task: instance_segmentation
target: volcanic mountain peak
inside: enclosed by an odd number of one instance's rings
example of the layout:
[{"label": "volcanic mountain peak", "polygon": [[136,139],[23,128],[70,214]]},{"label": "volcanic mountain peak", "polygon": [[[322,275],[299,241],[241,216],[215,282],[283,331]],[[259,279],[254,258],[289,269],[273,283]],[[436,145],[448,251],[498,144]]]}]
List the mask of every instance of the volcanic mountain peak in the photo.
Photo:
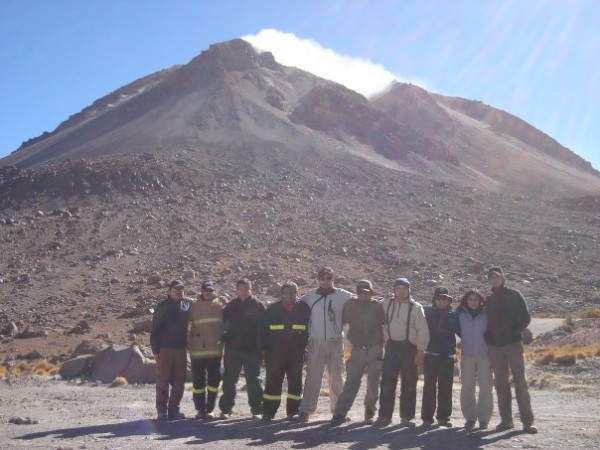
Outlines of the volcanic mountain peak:
[{"label": "volcanic mountain peak", "polygon": [[416,85],[408,83],[394,82],[383,92],[372,97],[371,101],[378,109],[387,113],[397,121],[401,123],[414,128],[431,136],[435,136],[439,138],[453,129],[452,119],[438,103],[436,99],[426,90]]},{"label": "volcanic mountain peak", "polygon": [[573,195],[597,192],[600,188],[600,178],[591,165],[531,126],[509,114],[474,102],[435,95],[415,85],[394,82],[387,91],[370,100],[343,86],[299,69],[278,64],[270,53],[259,53],[247,41],[235,40],[213,45],[185,65],[165,70],[136,81],[102,98],[64,122],[51,133],[45,133],[2,160],[0,164],[27,167],[84,158],[98,159],[103,157],[145,152],[168,153],[182,149],[198,150],[207,164],[216,163],[223,150],[253,152],[258,159],[265,158],[257,149],[272,148],[290,157],[315,152],[328,159],[354,154],[391,168],[424,172],[443,179],[458,179],[461,183],[493,189]]}]

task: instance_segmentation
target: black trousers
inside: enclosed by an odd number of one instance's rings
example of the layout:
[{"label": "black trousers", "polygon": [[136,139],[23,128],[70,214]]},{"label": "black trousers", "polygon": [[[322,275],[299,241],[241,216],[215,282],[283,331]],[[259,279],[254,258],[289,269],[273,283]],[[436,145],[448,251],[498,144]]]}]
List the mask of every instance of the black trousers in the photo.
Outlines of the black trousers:
[{"label": "black trousers", "polygon": [[263,391],[260,376],[260,355],[258,351],[244,351],[226,348],[224,354],[224,369],[222,390],[222,394],[219,400],[219,408],[224,413],[231,413],[235,404],[235,400],[237,392],[236,385],[243,367],[246,381],[248,400],[252,414],[262,414],[262,399]]},{"label": "black trousers", "polygon": [[221,378],[220,365],[221,367],[221,357],[213,357],[209,358],[191,359],[193,382],[193,399],[196,411],[211,413],[214,409],[217,395]]},{"label": "black trousers", "polygon": [[274,417],[281,403],[282,385],[286,375],[288,384],[286,404],[286,412],[288,416],[297,414],[302,397],[302,373],[304,353],[291,351],[287,352],[280,351],[266,354],[266,384],[263,396],[263,413]]},{"label": "black trousers", "polygon": [[426,354],[424,361],[424,382],[421,415],[422,420],[432,422],[434,414],[436,411],[436,396],[437,398],[437,420],[449,420],[452,410],[452,396],[454,365],[454,357],[442,356]]},{"label": "black trousers", "polygon": [[393,412],[397,386],[399,375],[401,379],[400,408],[400,417],[409,420],[414,419],[416,406],[416,390],[418,378],[418,368],[414,361],[417,351],[416,346],[409,341],[394,341],[388,340],[385,347],[381,382],[380,397],[380,404],[379,417],[391,419]]}]

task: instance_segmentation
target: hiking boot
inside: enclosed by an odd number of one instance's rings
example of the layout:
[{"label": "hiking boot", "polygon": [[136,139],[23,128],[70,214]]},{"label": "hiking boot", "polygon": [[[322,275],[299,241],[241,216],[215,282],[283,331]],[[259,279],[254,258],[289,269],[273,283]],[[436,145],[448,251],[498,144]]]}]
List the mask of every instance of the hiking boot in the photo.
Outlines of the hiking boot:
[{"label": "hiking boot", "polygon": [[377,419],[373,424],[374,426],[379,428],[383,428],[391,424],[392,420],[389,418],[380,416]]},{"label": "hiking boot", "polygon": [[168,420],[181,420],[185,419],[185,415],[179,411],[174,411],[176,412],[168,413]]},{"label": "hiking boot", "polygon": [[166,412],[164,413],[162,412],[157,414],[157,420],[159,420],[164,421],[168,419],[168,416]]},{"label": "hiking boot", "polygon": [[480,420],[479,425],[479,429],[484,430],[488,428],[488,422],[481,422]]},{"label": "hiking boot", "polygon": [[474,420],[467,420],[465,423],[464,428],[467,430],[473,430],[475,427],[476,421]]},{"label": "hiking boot", "polygon": [[532,425],[527,425],[529,426],[524,425],[523,427],[523,431],[530,434],[537,434],[538,432],[537,428],[536,427]]},{"label": "hiking boot", "polygon": [[373,424],[373,418],[375,414],[374,410],[367,408],[365,409],[364,418],[364,422],[368,424]]},{"label": "hiking boot", "polygon": [[427,428],[432,427],[434,422],[432,421],[434,420],[424,419],[423,418],[421,425],[422,427]]},{"label": "hiking boot", "polygon": [[262,417],[262,421],[267,422],[269,422],[273,420],[274,416],[272,415],[267,414],[263,414]]},{"label": "hiking boot", "polygon": [[338,426],[346,422],[349,422],[350,420],[347,416],[340,414],[335,414],[331,420],[330,424],[333,426]]},{"label": "hiking boot", "polygon": [[400,425],[403,427],[415,427],[415,424],[413,420],[411,419],[405,418],[401,418],[401,420]]},{"label": "hiking boot", "polygon": [[297,417],[296,420],[299,422],[308,422],[310,417],[310,416],[308,413],[304,412],[300,412]]},{"label": "hiking boot", "polygon": [[496,427],[496,431],[504,431],[515,428],[514,427],[514,423],[512,420],[508,420],[504,421],[503,419]]},{"label": "hiking boot", "polygon": [[437,421],[437,425],[441,427],[451,428],[453,425],[449,419],[442,419]]}]

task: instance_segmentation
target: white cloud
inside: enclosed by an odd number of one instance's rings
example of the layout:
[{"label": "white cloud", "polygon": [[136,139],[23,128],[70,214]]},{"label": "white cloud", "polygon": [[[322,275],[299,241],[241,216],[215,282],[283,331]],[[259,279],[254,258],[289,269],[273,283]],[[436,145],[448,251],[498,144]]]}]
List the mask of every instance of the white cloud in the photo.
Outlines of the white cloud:
[{"label": "white cloud", "polygon": [[365,59],[336,54],[333,50],[325,48],[315,41],[310,39],[302,39],[290,33],[286,33],[273,29],[264,29],[255,35],[241,37],[259,50],[271,52],[279,63],[288,66],[293,66],[312,73],[320,77],[337,82],[368,97],[383,90],[393,81],[400,79],[380,65]]}]

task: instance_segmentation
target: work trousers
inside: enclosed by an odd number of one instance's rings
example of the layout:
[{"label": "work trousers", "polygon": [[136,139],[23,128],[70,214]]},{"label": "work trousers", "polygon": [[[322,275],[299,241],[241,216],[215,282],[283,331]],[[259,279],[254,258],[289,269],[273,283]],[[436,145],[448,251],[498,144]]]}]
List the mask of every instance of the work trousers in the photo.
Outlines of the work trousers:
[{"label": "work trousers", "polygon": [[192,359],[191,362],[193,381],[193,399],[196,410],[200,412],[211,413],[214,409],[219,386],[222,379],[220,369],[221,361],[221,357],[210,357],[208,358],[202,358]]},{"label": "work trousers", "polygon": [[[462,355],[461,360],[461,390],[460,394],[462,414],[467,421],[472,421],[479,420],[480,423],[489,423],[493,410],[493,397],[492,393],[493,385],[493,377],[489,357],[471,357]],[[478,385],[478,394],[476,400],[476,385]]]},{"label": "work trousers", "polygon": [[454,357],[425,354],[424,361],[424,382],[421,413],[421,417],[423,421],[433,422],[434,412],[437,420],[448,420],[452,412],[452,396],[454,365]]},{"label": "work trousers", "polygon": [[236,386],[243,366],[247,387],[248,403],[252,413],[257,415],[262,413],[262,398],[263,392],[260,377],[260,355],[258,351],[243,351],[226,348],[224,354],[224,369],[222,390],[222,394],[219,400],[219,407],[222,412],[227,414],[231,413],[235,404],[235,399],[237,391]]},{"label": "work trousers", "polygon": [[353,347],[350,357],[346,364],[346,379],[335,409],[335,414],[346,415],[351,408],[354,402],[362,381],[363,374],[367,371],[367,386],[364,401],[365,410],[368,411],[369,417],[373,417],[376,410],[376,404],[378,399],[380,378],[383,364],[383,345]]},{"label": "work trousers", "polygon": [[525,375],[525,366],[523,352],[523,347],[521,341],[503,346],[488,346],[489,354],[494,376],[499,411],[501,420],[506,421],[512,420],[512,399],[511,388],[509,378],[509,369],[512,374],[515,387],[515,392],[521,421],[525,427],[531,426],[534,420],[527,383]]},{"label": "work trousers", "polygon": [[156,366],[156,407],[158,414],[163,414],[167,413],[170,415],[179,413],[180,403],[183,396],[187,370],[187,353],[185,348],[161,348],[159,352],[158,359]]},{"label": "work trousers", "polygon": [[329,387],[330,409],[332,413],[335,411],[336,405],[343,388],[343,379],[342,375],[344,363],[343,360],[343,345],[342,338],[335,339],[313,339],[308,341],[307,370],[307,374],[305,382],[304,393],[300,407],[300,411],[310,415],[316,410],[322,384],[325,367],[327,367],[329,378]]},{"label": "work trousers", "polygon": [[281,403],[283,379],[287,376],[287,382],[288,386],[287,391],[286,410],[287,416],[292,416],[298,413],[299,408],[302,397],[302,371],[304,360],[304,352],[288,351],[290,352],[278,351],[271,354],[267,353],[266,358],[266,382],[263,397],[263,414],[274,417]]},{"label": "work trousers", "polygon": [[416,346],[409,341],[396,341],[388,340],[385,346],[381,383],[380,402],[380,407],[379,416],[387,419],[391,419],[393,412],[399,374],[401,378],[400,411],[400,417],[409,420],[414,419],[416,406],[416,390],[418,378],[418,368],[414,361],[417,351]]}]

